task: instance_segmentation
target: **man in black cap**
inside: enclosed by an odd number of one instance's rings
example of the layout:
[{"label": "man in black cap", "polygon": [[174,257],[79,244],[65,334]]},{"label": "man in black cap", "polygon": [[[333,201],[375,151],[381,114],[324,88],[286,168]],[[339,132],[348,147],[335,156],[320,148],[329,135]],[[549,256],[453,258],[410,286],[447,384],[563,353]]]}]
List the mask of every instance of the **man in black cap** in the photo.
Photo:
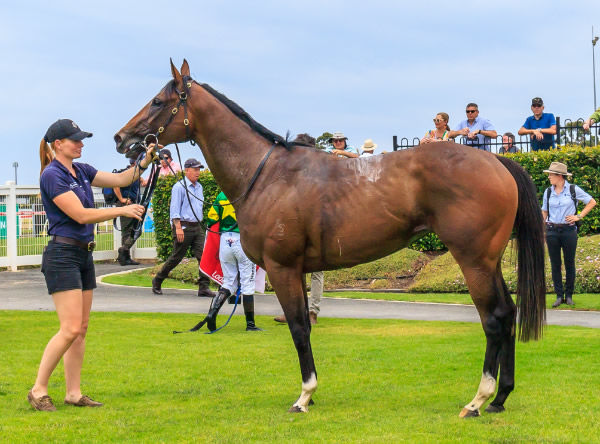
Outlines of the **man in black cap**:
[{"label": "man in black cap", "polygon": [[551,113],[544,113],[544,105],[543,100],[539,97],[532,98],[531,108],[533,115],[527,118],[524,124],[518,131],[518,135],[530,135],[531,139],[531,148],[533,151],[544,150],[548,150],[555,147],[554,135],[556,134],[556,121],[555,116]]},{"label": "man in black cap", "polygon": [[[118,255],[117,260],[121,266],[132,265],[139,265],[139,262],[132,260],[130,250],[135,242],[135,230],[138,223],[137,219],[120,216],[120,220],[121,241],[122,245],[118,250]],[[140,197],[140,181],[142,186],[146,185],[145,179],[141,178],[135,181],[127,187],[118,187],[112,188],[117,199],[116,206],[120,207],[134,203],[139,203]],[[135,164],[136,159],[129,159],[129,164],[125,170],[130,168]]]},{"label": "man in black cap", "polygon": [[162,149],[159,153],[160,162],[161,166],[159,170],[159,177],[164,176],[172,175],[182,170],[179,164],[173,160],[171,154],[170,150],[166,149]]},{"label": "man in black cap", "polygon": [[[204,198],[202,185],[198,181],[200,171],[203,166],[198,160],[191,158],[185,161],[184,170],[185,177],[174,185],[172,189],[170,209],[170,216],[173,233],[173,250],[171,255],[152,281],[152,291],[156,294],[162,294],[161,286],[163,281],[167,278],[170,271],[178,265],[185,255],[190,246],[196,259],[200,262],[204,245],[205,235],[201,222],[203,218],[203,202]],[[214,295],[209,289],[209,279],[199,271],[199,282],[198,297],[213,297]]]}]

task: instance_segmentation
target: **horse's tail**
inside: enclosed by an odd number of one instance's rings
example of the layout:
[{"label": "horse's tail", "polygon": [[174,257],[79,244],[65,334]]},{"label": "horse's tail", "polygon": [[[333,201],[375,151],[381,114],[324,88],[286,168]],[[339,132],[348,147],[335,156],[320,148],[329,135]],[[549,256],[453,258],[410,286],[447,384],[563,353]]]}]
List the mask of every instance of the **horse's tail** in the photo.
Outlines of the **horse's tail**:
[{"label": "horse's tail", "polygon": [[519,336],[520,341],[526,342],[531,339],[537,340],[541,338],[545,321],[546,311],[545,291],[546,293],[545,271],[544,224],[536,193],[536,188],[528,173],[517,163],[503,156],[497,156],[501,163],[505,166],[515,179],[518,190],[518,207],[514,227],[518,244],[518,273],[517,296]]}]

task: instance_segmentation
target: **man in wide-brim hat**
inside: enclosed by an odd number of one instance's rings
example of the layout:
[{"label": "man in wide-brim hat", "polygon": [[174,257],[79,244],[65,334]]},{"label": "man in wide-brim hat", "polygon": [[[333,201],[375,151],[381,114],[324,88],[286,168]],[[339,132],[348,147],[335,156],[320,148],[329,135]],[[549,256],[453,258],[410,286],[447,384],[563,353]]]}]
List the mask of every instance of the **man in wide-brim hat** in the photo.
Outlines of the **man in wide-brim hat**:
[{"label": "man in wide-brim hat", "polygon": [[374,154],[373,152],[377,147],[378,145],[373,142],[372,139],[367,139],[363,144],[361,147],[362,152],[360,157],[365,157],[370,156]]},{"label": "man in wide-brim hat", "polygon": [[328,152],[338,155],[346,157],[353,158],[359,157],[359,153],[354,147],[348,146],[346,141],[347,137],[341,132],[334,132],[327,142],[332,143],[333,149]]}]

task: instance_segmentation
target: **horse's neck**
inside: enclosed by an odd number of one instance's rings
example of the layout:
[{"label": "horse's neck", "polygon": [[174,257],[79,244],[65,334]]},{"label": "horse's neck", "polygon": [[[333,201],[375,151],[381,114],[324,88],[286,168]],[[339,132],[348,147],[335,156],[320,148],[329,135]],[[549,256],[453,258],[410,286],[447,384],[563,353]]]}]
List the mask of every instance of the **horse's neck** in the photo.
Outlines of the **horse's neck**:
[{"label": "horse's neck", "polygon": [[207,104],[203,103],[201,108],[197,109],[194,117],[199,124],[194,127],[194,138],[201,148],[207,163],[217,182],[230,200],[236,199],[246,191],[249,184],[262,159],[270,148],[269,142],[251,129],[225,106],[203,90]]}]

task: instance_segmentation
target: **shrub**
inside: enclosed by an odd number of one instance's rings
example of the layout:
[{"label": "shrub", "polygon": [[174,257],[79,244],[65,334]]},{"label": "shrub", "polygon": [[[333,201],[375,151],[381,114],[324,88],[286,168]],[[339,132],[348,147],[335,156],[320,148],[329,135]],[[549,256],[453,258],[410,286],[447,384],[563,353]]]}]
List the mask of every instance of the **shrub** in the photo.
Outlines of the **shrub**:
[{"label": "shrub", "polygon": [[[180,173],[175,176],[172,175],[159,177],[157,183],[152,199],[154,218],[155,234],[157,257],[163,261],[169,257],[172,251],[173,246],[172,231],[170,221],[170,212],[171,192],[172,188],[176,181],[181,180],[184,174]],[[203,214],[205,221],[210,205],[215,199],[220,190],[213,177],[209,171],[202,171],[198,180],[203,188],[204,199]],[[187,257],[192,257],[192,253],[188,250]]]},{"label": "shrub", "polygon": [[[416,277],[410,290],[417,292],[464,292],[468,291],[462,272],[449,252],[426,264]],[[600,235],[581,237],[578,242],[576,257],[576,270],[575,293],[600,293]],[[513,241],[506,250],[502,259],[502,269],[504,278],[508,287],[511,292],[516,292],[517,277],[516,266],[516,251],[512,249]],[[549,257],[546,250],[546,261],[545,270],[547,291],[552,292],[553,287]],[[564,266],[562,274],[564,281],[565,275]]]}]

